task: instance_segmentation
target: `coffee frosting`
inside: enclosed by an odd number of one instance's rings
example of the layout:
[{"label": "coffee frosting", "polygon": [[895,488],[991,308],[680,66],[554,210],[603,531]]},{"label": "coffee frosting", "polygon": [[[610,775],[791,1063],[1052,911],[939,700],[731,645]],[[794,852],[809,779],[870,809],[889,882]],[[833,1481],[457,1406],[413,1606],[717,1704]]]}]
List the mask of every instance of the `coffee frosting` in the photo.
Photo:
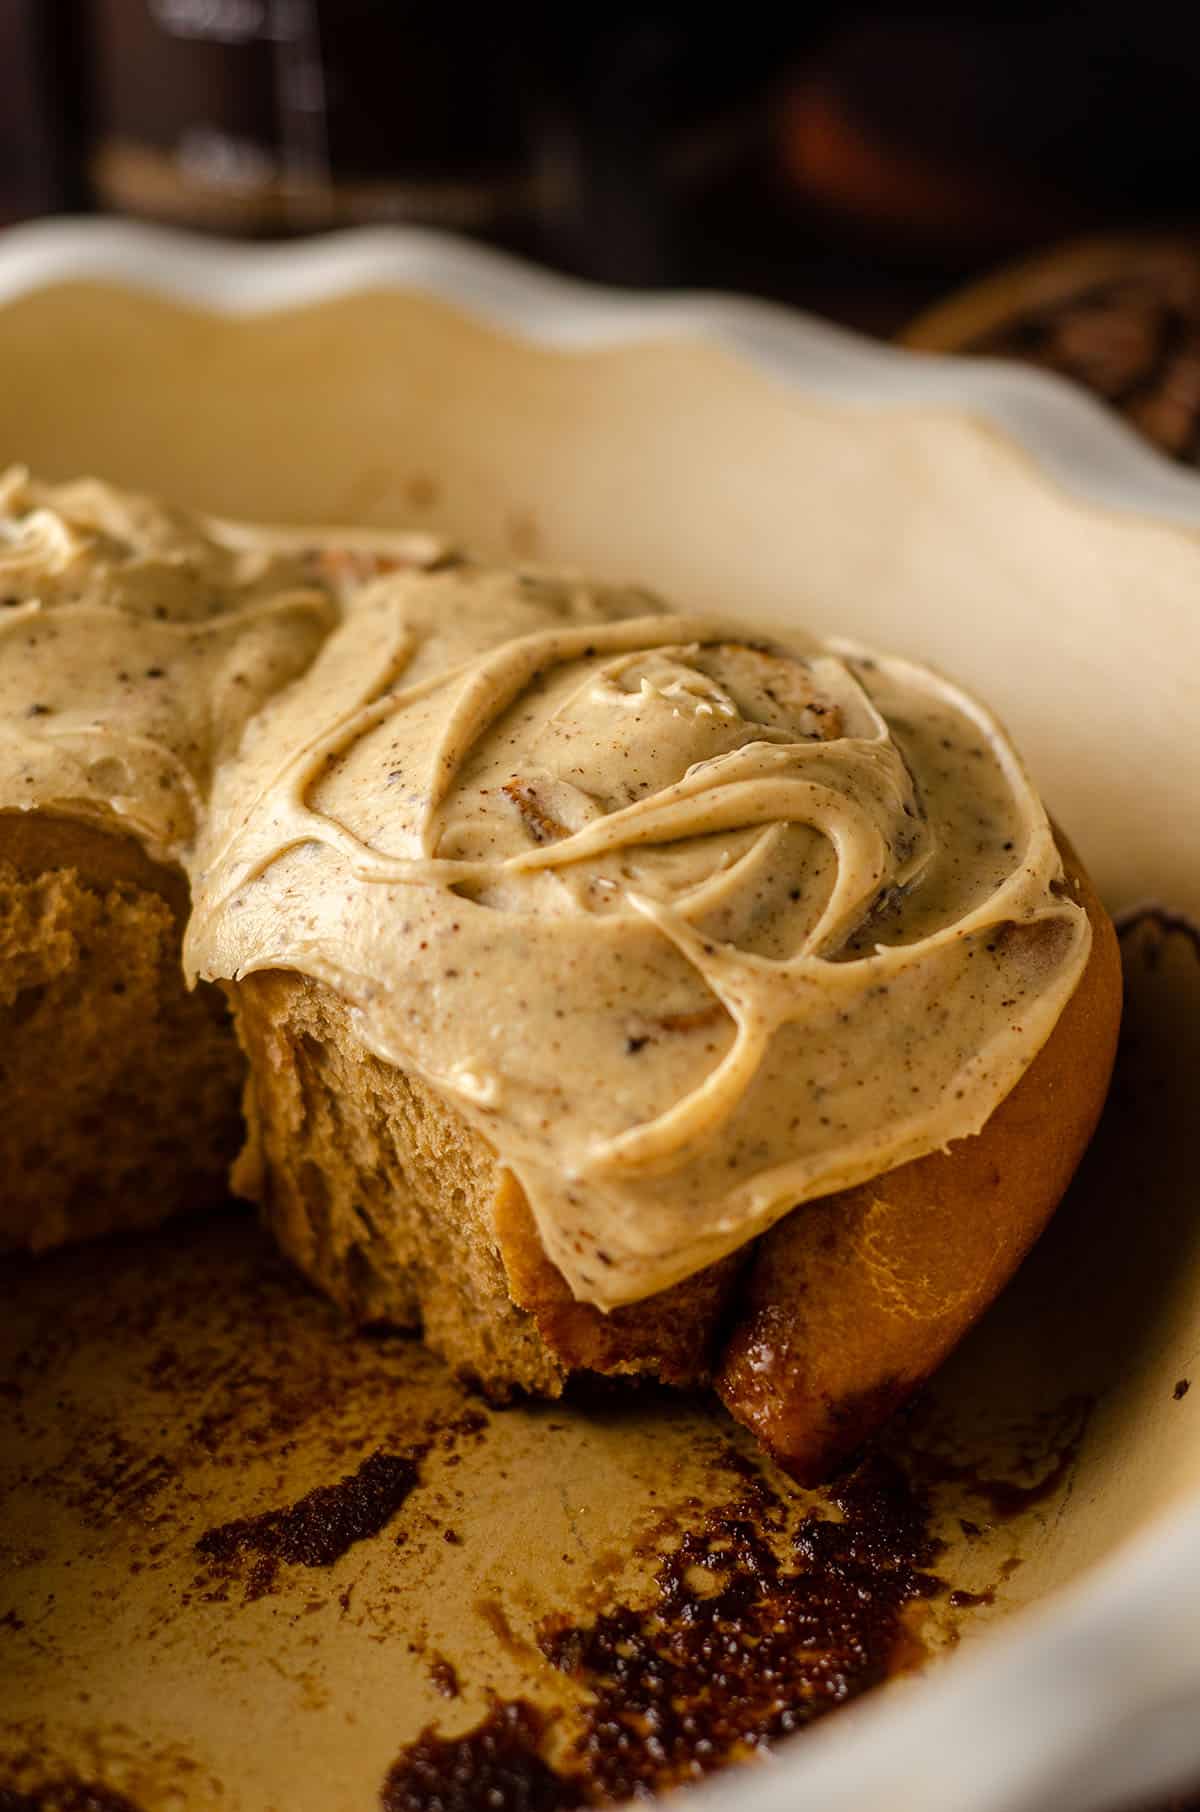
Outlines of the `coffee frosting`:
[{"label": "coffee frosting", "polygon": [[246,723],[273,694],[304,670],[338,620],[343,600],[380,564],[436,560],[441,545],[426,537],[342,536],[334,546],[299,532],[254,530],[216,523],[89,479],[59,486],[36,484],[19,468],[0,474],[0,809],[43,809],[120,825],[159,859],[179,865],[197,833],[218,763],[234,754]]},{"label": "coffee frosting", "polygon": [[578,1297],[607,1308],[653,1294],[746,1242],[798,1203],[866,1179],[979,1130],[1048,1037],[1087,962],[1090,925],[1069,891],[1047,817],[1003,731],[979,704],[931,670],[840,642],[749,640],[744,626],[670,613],[651,595],[546,575],[446,564],[434,543],[359,537],[353,558],[312,537],[269,535],[173,516],[94,485],[40,495],[17,476],[0,495],[0,803],[119,818],[151,847],[184,863],[194,892],[184,956],[190,975],[223,980],[282,966],[332,986],[349,1002],[364,1046],[422,1077],[474,1126],[524,1186],[546,1250]]}]

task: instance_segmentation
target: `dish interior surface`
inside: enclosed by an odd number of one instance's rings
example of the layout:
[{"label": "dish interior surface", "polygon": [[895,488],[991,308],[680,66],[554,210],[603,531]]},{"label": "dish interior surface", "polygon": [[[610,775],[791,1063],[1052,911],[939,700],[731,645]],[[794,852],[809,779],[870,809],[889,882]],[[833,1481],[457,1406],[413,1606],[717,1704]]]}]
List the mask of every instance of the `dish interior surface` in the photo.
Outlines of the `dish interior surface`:
[{"label": "dish interior surface", "polygon": [[[13,1381],[3,1449],[2,1760],[15,1784],[57,1772],[103,1783],[146,1811],[374,1806],[426,1725],[452,1737],[487,1716],[490,1693],[531,1702],[546,1721],[531,1743],[557,1769],[577,1767],[604,1690],[596,1621],[621,1606],[636,1620],[663,1601],[657,1573],[682,1540],[704,1563],[683,1583],[697,1604],[739,1578],[713,1557],[732,1548],[710,1519],[761,1518],[794,1569],[805,1513],[835,1521],[857,1515],[828,1494],[794,1494],[711,1405],[652,1393],[486,1412],[410,1341],[355,1339],[274,1260],[247,1222],[234,1214],[147,1240],[13,1267],[2,1376]],[[504,560],[561,562],[658,586],[683,607],[849,635],[930,660],[976,688],[1005,716],[1047,799],[1117,910],[1151,898],[1200,913],[1200,859],[1181,831],[1200,805],[1186,673],[1200,659],[1200,536],[1097,509],[1049,483],[1023,451],[963,412],[813,401],[699,339],[559,353],[510,340],[427,296],[369,292],[257,319],[226,319],[106,285],[66,283],[0,309],[0,454],[54,478],[88,470],[222,513],[277,520],[436,527]],[[1151,916],[1125,929],[1128,1014],[1113,1094],[1099,1137],[1052,1229],[1008,1291],[885,1444],[919,1503],[922,1547],[886,1561],[937,1580],[913,1590],[872,1652],[873,1678],[908,1673],[1081,1575],[1200,1486],[1200,1235],[1187,1156],[1200,1069],[1200,947],[1184,925]],[[358,1476],[357,1538],[306,1551],[296,1520],[244,1525]],[[661,1783],[707,1766],[683,1748]],[[821,1689],[792,1684],[802,1724]],[[615,1797],[634,1779],[609,1773],[597,1787]]]}]

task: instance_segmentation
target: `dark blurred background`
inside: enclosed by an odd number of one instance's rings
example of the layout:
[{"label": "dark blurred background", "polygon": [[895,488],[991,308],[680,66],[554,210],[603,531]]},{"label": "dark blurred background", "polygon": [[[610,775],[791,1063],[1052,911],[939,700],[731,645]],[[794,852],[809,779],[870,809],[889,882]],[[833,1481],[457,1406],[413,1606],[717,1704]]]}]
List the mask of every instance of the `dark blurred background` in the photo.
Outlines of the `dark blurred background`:
[{"label": "dark blurred background", "polygon": [[[1083,381],[1172,456],[1200,464],[1200,0],[1016,8],[1005,3],[941,9],[883,5],[586,7],[411,5],[398,0],[0,0],[0,225],[62,211],[122,214],[244,237],[279,238],[359,224],[413,222],[467,232],[570,272],[614,284],[725,287],[785,300],[873,333],[894,334],[935,301],[1014,259],[1034,259],[1034,272],[924,334],[923,343],[1027,358]],[[1084,234],[1101,242],[1084,256],[1061,248]]]},{"label": "dark blurred background", "polygon": [[798,302],[872,331],[890,331],[929,300],[999,261],[1085,231],[1200,222],[1200,5],[1161,4],[925,9],[878,5],[586,7],[410,5],[397,0],[0,0],[0,221],[81,208],[124,213],[242,235],[281,236],[359,222],[416,221],[473,232],[571,271],[616,283],[737,287]]},{"label": "dark blurred background", "polygon": [[[788,301],[860,329],[937,349],[1023,358],[1086,384],[1170,457],[1200,466],[1200,0],[941,8],[870,4],[556,7],[513,0],[504,9],[385,0],[0,0],[0,224],[65,210],[126,214],[211,232],[270,239],[376,222],[414,222],[466,232],[576,274],[620,285],[722,287]],[[1018,275],[978,292],[979,279],[1016,259]],[[966,286],[967,307],[926,312]]]}]

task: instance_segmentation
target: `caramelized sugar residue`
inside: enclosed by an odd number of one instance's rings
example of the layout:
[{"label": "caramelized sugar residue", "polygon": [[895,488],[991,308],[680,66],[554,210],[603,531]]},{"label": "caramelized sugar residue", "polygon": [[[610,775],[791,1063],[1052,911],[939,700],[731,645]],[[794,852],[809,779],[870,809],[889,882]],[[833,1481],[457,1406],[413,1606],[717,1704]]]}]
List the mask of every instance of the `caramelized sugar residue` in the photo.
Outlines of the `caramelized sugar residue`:
[{"label": "caramelized sugar residue", "polygon": [[0,1786],[0,1812],[139,1812],[139,1808],[127,1796],[108,1787],[74,1778],[61,1776],[29,1790]]},{"label": "caramelized sugar residue", "polygon": [[547,1722],[532,1704],[519,1700],[497,1703],[483,1721],[458,1739],[443,1739],[428,1730],[406,1749],[387,1775],[380,1797],[382,1812],[486,1812],[563,1812],[586,1803],[579,1782],[552,1769],[540,1754]]},{"label": "caramelized sugar residue", "polygon": [[205,1532],[195,1544],[197,1554],[207,1561],[217,1578],[244,1577],[246,1600],[258,1599],[273,1590],[280,1566],[286,1563],[310,1568],[329,1567],[358,1542],[378,1534],[394,1516],[419,1481],[419,1461],[430,1448],[425,1441],[396,1454],[376,1451],[354,1472],[333,1485],[317,1487],[289,1506],[233,1520]]},{"label": "caramelized sugar residue", "polygon": [[448,1699],[455,1699],[459,1696],[460,1688],[457,1670],[444,1656],[438,1655],[431,1660],[429,1671],[431,1680],[440,1695]]},{"label": "caramelized sugar residue", "polygon": [[696,1517],[661,1558],[648,1602],[618,1604],[585,1623],[547,1622],[538,1634],[543,1655],[577,1684],[582,1695],[578,1731],[564,1751],[549,1742],[554,1730],[525,1702],[498,1702],[476,1728],[450,1739],[429,1728],[397,1758],[382,1789],[385,1812],[487,1806],[496,1811],[618,1802],[690,1781],[769,1746],[886,1678],[911,1660],[915,1641],[905,1619],[906,1607],[943,1593],[946,1583],[930,1571],[943,1545],[930,1531],[930,1504],[893,1461],[874,1455],[832,1491],[829,1511],[809,1509],[797,1520],[752,1463],[730,1449],[720,1463],[738,1482],[730,1498]]}]

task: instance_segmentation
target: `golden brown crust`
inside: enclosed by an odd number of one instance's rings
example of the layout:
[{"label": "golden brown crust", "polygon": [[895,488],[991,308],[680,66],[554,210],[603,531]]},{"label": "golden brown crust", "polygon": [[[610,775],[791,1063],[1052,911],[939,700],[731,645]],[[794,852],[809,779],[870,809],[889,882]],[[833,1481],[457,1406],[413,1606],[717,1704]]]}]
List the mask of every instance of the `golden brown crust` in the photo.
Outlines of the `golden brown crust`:
[{"label": "golden brown crust", "polygon": [[238,1145],[241,1062],[221,995],[210,987],[188,994],[179,962],[186,887],[179,875],[152,862],[133,840],[69,818],[0,812],[0,1152],[0,1249],[37,1248],[157,1223],[173,1212],[212,1203],[225,1195],[227,1166]]},{"label": "golden brown crust", "polygon": [[687,1388],[715,1378],[725,1403],[799,1478],[814,1479],[834,1468],[931,1372],[1002,1287],[1055,1208],[1091,1134],[1107,1087],[1119,1017],[1121,982],[1115,932],[1078,864],[1063,842],[1068,871],[1093,924],[1093,946],[1083,979],[1046,1045],[980,1134],[844,1193],[800,1206],[754,1244],[672,1288],[608,1314],[577,1300],[545,1253],[523,1190],[454,1109],[416,1077],[377,1060],[363,1048],[347,1004],[324,985],[284,971],[250,975],[232,989],[253,1076],[246,1104],[252,1139],[238,1171],[241,1187],[258,1198],[282,1248],[358,1319],[421,1325],[428,1343],[497,1396],[521,1389],[554,1396],[572,1372],[646,1375]]},{"label": "golden brown crust", "polygon": [[526,1197],[509,1172],[502,1172],[493,1205],[495,1230],[513,1302],[531,1315],[542,1340],[565,1370],[587,1370],[605,1374],[644,1373],[672,1385],[691,1388],[710,1376],[717,1327],[747,1258],[747,1252],[734,1253],[651,1298],[604,1313],[593,1305],[577,1301],[544,1251]]},{"label": "golden brown crust", "polygon": [[801,1206],[756,1243],[669,1290],[606,1315],[576,1299],[543,1250],[524,1192],[452,1108],[420,1082],[365,1053],[344,1002],[322,985],[282,971],[249,976],[234,989],[253,1079],[247,1102],[252,1144],[240,1168],[242,1186],[262,1202],[269,1226],[286,1251],[356,1318],[422,1325],[427,1342],[498,1397],[516,1388],[553,1396],[572,1372],[645,1375],[688,1388],[712,1376],[730,1409],[802,1479],[823,1476],[860,1443],[947,1353],[1006,1281],[1054,1209],[1086,1144],[1105,1095],[1119,1014],[1120,972],[1114,931],[1070,852],[1068,867],[1092,921],[1095,940],[1084,979],[1044,1049],[980,1134],[848,1192]]},{"label": "golden brown crust", "polygon": [[981,1132],[857,1188],[802,1206],[760,1240],[744,1285],[746,1309],[731,1329],[717,1373],[716,1387],[728,1407],[804,1483],[827,1476],[936,1368],[1007,1281],[1054,1211],[1091,1137],[1106,1094],[1120,1018],[1121,970],[1115,931],[1080,865],[1060,838],[1072,880],[1093,924],[1093,946],[1085,974],[1045,1047]]}]

